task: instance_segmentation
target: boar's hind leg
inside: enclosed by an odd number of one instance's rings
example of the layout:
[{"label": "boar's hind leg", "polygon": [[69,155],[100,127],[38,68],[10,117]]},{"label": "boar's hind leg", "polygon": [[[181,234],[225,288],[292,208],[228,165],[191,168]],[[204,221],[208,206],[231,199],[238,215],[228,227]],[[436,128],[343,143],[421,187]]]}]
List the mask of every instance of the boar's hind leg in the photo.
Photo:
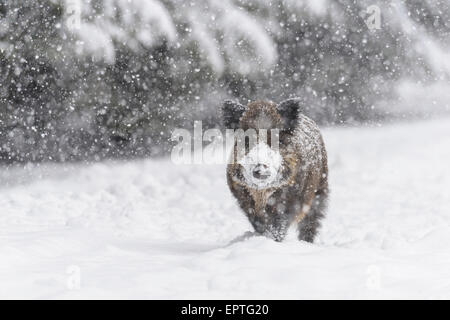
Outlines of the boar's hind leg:
[{"label": "boar's hind leg", "polygon": [[327,205],[328,191],[318,191],[312,204],[311,208],[303,220],[300,221],[298,225],[299,235],[299,240],[310,242],[312,243],[317,233],[317,229],[320,227],[320,220],[325,216],[325,212]]}]

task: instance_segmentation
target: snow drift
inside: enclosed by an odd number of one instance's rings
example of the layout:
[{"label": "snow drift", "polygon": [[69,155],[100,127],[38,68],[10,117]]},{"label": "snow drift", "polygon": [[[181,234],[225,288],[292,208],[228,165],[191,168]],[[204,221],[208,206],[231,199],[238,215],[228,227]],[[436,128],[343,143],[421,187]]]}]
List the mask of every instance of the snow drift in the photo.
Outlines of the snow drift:
[{"label": "snow drift", "polygon": [[87,166],[77,165],[30,165],[0,170],[0,298],[297,298],[450,298],[450,253],[448,249],[450,238],[450,172],[447,167],[450,156],[450,118],[438,120],[372,128],[324,129],[324,136],[330,158],[330,177],[332,196],[328,214],[315,245],[297,241],[294,234],[281,244],[252,234],[250,225],[235,203],[226,186],[224,166],[209,165],[174,165],[167,160],[118,163],[100,163]]}]

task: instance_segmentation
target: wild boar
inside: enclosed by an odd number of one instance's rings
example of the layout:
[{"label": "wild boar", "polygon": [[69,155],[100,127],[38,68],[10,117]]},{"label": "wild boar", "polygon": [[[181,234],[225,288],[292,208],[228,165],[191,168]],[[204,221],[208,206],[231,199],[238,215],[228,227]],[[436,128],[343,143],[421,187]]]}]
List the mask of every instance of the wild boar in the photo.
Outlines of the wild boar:
[{"label": "wild boar", "polygon": [[235,143],[232,154],[227,166],[227,182],[232,193],[257,233],[270,237],[277,241],[283,241],[291,224],[298,224],[298,239],[313,243],[321,220],[325,215],[329,193],[327,155],[323,139],[319,129],[315,122],[302,113],[302,104],[300,99],[289,99],[277,105],[271,102],[259,101],[252,102],[245,106],[229,100],[224,102],[222,109],[225,128],[256,132],[256,143],[251,147],[248,137],[244,135],[245,149],[240,152],[238,146],[240,138],[235,133]]}]

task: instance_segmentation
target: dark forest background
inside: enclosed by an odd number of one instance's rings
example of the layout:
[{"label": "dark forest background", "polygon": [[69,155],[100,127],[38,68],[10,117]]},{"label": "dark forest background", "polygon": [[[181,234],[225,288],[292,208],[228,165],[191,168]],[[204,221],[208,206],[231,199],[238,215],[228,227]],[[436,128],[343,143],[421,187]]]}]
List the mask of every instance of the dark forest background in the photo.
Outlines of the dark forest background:
[{"label": "dark forest background", "polygon": [[[191,127],[194,120],[204,120],[204,127],[220,126],[219,106],[225,98],[239,99],[242,103],[255,99],[268,99],[276,101],[295,96],[303,98],[308,115],[323,125],[334,125],[376,122],[413,116],[422,105],[396,109],[397,105],[414,104],[405,97],[421,88],[426,98],[429,86],[438,85],[444,88],[449,84],[450,65],[450,6],[448,1],[355,1],[349,0],[273,1],[225,0],[191,1],[169,0],[0,0],[0,162],[97,160],[105,158],[121,158],[164,155],[170,148],[170,134],[175,127]],[[367,23],[372,14],[366,9],[373,4],[380,8],[381,28],[371,28]]]}]

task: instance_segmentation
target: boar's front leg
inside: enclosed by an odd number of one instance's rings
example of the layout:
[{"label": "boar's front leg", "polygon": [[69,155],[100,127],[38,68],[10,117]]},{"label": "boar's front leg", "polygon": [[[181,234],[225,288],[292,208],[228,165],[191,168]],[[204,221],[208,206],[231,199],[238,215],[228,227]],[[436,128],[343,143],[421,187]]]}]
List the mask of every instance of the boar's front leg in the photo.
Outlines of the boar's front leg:
[{"label": "boar's front leg", "polygon": [[298,226],[299,234],[298,239],[304,241],[312,243],[317,233],[317,231],[320,226],[320,221],[325,215],[326,205],[327,207],[328,192],[325,190],[316,193],[311,205],[311,207],[302,220],[298,222]]},{"label": "boar's front leg", "polygon": [[273,239],[276,241],[282,241],[285,237],[287,233],[289,226],[289,220],[286,215],[273,212],[272,213],[270,209],[256,215],[250,215],[249,219],[256,232],[265,236]]},{"label": "boar's front leg", "polygon": [[287,217],[285,216],[277,215],[271,219],[270,223],[267,224],[266,229],[264,233],[264,235],[273,239],[278,242],[283,241],[286,236],[289,226],[289,221]]}]

